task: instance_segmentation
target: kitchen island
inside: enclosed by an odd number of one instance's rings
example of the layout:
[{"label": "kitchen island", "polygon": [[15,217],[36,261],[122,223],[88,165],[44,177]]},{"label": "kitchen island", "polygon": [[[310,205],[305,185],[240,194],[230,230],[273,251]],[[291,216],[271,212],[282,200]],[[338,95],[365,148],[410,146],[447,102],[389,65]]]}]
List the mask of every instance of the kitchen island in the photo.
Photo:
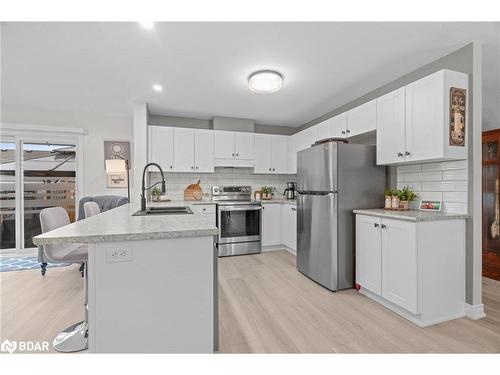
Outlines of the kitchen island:
[{"label": "kitchen island", "polygon": [[214,236],[219,232],[210,215],[199,214],[131,216],[137,210],[129,204],[34,237],[33,242],[37,245],[64,243],[88,243],[88,293],[89,353],[210,353],[216,351],[218,346],[217,277],[217,252],[214,246]]}]

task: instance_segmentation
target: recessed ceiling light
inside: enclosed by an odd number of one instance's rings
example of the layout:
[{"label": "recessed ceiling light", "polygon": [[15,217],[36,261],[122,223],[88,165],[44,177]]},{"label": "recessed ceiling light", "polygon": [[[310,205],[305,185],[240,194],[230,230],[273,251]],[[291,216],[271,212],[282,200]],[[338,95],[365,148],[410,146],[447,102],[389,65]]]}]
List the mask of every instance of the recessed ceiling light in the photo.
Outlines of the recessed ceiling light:
[{"label": "recessed ceiling light", "polygon": [[154,84],[152,87],[154,91],[160,92],[163,91],[163,87],[162,86],[158,84]]},{"label": "recessed ceiling light", "polygon": [[276,71],[270,70],[263,70],[252,73],[248,79],[249,85],[249,89],[257,93],[273,93],[281,89],[283,80],[282,74]]},{"label": "recessed ceiling light", "polygon": [[148,29],[153,29],[154,27],[154,22],[144,21],[143,22],[139,22],[139,23],[143,28]]}]

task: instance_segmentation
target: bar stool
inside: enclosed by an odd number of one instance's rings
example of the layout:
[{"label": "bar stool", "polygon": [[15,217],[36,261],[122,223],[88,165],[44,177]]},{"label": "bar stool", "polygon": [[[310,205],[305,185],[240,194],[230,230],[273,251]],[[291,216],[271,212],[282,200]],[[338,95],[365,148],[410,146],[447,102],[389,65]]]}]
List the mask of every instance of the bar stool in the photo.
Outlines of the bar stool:
[{"label": "bar stool", "polygon": [[84,208],[85,218],[87,218],[98,214],[101,212],[99,206],[96,202],[90,201],[91,202],[87,202],[84,204]]},{"label": "bar stool", "polygon": [[[86,266],[85,273],[84,293],[85,299],[84,303],[85,313],[85,320],[72,325],[57,335],[53,342],[54,349],[61,352],[77,352],[88,348],[88,322],[87,299],[87,285],[88,279]],[[44,252],[49,260],[63,262],[87,262],[88,256],[88,246],[84,244],[72,243],[56,244],[44,245]],[[70,224],[70,219],[65,209],[61,207],[44,208],[40,213],[40,220],[42,233],[48,232],[66,225]]]}]

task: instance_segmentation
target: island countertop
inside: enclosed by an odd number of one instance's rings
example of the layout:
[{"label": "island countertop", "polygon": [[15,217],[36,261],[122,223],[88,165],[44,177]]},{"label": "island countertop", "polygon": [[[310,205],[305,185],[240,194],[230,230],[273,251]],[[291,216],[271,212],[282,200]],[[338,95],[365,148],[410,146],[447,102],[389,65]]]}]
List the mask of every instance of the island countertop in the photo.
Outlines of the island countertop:
[{"label": "island countertop", "polygon": [[449,214],[441,212],[429,212],[416,210],[402,211],[396,211],[380,209],[356,209],[352,211],[356,214],[379,217],[383,218],[414,222],[429,221],[454,220],[467,219],[467,215],[463,214]]},{"label": "island countertop", "polygon": [[164,239],[174,238],[212,236],[218,234],[218,229],[214,224],[212,218],[202,214],[167,215],[131,216],[137,209],[133,205],[127,204],[83,220],[78,221],[46,233],[33,237],[33,241],[37,246],[60,243],[89,243],[119,241]]}]

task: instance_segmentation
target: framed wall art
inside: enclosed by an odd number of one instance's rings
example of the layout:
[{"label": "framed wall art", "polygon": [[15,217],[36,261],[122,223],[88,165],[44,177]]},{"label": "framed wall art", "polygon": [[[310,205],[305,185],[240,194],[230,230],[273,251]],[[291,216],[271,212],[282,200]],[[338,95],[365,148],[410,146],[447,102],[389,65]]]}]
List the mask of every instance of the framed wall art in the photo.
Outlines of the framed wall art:
[{"label": "framed wall art", "polygon": [[452,146],[464,147],[465,145],[466,115],[466,101],[467,103],[466,92],[468,90],[457,88],[451,87],[450,92],[450,103],[449,136],[449,145]]}]

